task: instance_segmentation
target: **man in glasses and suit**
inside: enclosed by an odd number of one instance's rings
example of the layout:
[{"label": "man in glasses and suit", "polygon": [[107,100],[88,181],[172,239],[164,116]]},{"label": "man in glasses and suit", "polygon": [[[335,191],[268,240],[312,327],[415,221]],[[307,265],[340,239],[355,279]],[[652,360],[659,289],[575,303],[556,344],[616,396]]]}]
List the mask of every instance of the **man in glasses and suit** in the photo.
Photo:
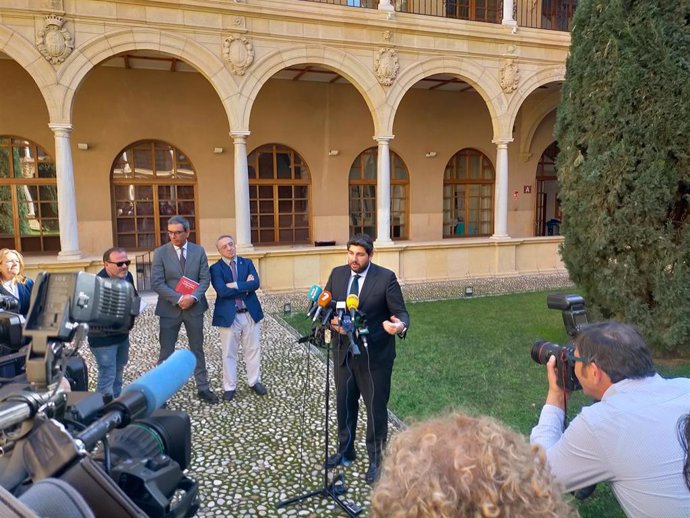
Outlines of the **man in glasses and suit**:
[{"label": "man in glasses and suit", "polygon": [[[96,361],[98,371],[97,386],[97,391],[102,394],[106,403],[119,396],[122,388],[124,368],[128,361],[130,344],[129,333],[105,333],[90,331],[88,337],[90,349]],[[129,271],[130,260],[124,248],[114,247],[105,251],[103,255],[103,267],[96,275],[100,277],[120,280],[128,282],[134,286],[133,276]]]},{"label": "man in glasses and suit", "polygon": [[261,332],[260,322],[264,316],[256,292],[260,285],[260,280],[252,260],[237,256],[235,242],[232,236],[224,235],[218,238],[216,245],[221,257],[210,269],[212,284],[217,294],[212,324],[219,327],[223,358],[223,400],[230,401],[234,398],[237,387],[237,357],[238,349],[241,343],[245,362],[248,387],[259,396],[267,395],[267,389],[261,382],[260,368],[261,354],[260,336]]},{"label": "man in glasses and suit", "polygon": [[188,241],[190,230],[190,222],[185,218],[176,214],[168,220],[167,228],[170,241],[155,250],[151,272],[151,284],[158,297],[155,313],[160,318],[160,330],[159,337],[161,349],[158,363],[162,362],[174,352],[180,328],[184,323],[189,342],[189,347],[196,357],[196,365],[194,374],[199,397],[202,401],[213,404],[220,402],[215,393],[210,389],[203,346],[204,339],[203,326],[204,313],[209,308],[205,295],[210,283],[210,279],[207,255],[202,247]]}]

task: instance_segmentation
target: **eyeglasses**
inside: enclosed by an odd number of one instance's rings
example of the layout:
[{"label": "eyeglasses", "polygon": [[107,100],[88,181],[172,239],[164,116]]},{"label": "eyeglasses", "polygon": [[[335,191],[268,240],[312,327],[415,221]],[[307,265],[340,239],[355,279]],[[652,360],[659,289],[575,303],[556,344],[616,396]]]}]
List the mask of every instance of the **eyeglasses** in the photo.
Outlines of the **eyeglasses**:
[{"label": "eyeglasses", "polygon": [[584,358],[576,356],[574,353],[569,351],[567,354],[568,358],[568,360],[574,362],[591,363],[594,361],[592,360],[588,360]]},{"label": "eyeglasses", "polygon": [[121,261],[115,262],[111,261],[107,261],[108,263],[116,265],[117,267],[121,267],[125,266],[129,267],[131,263],[131,260],[124,260],[126,261]]},{"label": "eyeglasses", "polygon": [[168,235],[179,236],[187,232],[187,231],[182,230],[184,231],[167,231]]}]

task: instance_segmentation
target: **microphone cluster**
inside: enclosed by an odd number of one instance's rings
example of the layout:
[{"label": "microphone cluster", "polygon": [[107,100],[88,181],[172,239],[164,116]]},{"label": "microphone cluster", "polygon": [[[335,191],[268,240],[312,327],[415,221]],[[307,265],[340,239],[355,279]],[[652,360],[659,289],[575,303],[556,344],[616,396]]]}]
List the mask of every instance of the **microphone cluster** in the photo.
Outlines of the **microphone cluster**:
[{"label": "microphone cluster", "polygon": [[364,347],[368,347],[367,337],[369,333],[364,313],[359,311],[359,297],[354,294],[348,295],[345,301],[333,301],[331,292],[322,289],[314,284],[310,289],[307,296],[310,302],[307,312],[307,318],[312,318],[313,327],[324,327],[329,325],[332,318],[337,317],[339,326],[344,330],[348,337],[353,355],[361,354],[357,341],[361,339]]}]

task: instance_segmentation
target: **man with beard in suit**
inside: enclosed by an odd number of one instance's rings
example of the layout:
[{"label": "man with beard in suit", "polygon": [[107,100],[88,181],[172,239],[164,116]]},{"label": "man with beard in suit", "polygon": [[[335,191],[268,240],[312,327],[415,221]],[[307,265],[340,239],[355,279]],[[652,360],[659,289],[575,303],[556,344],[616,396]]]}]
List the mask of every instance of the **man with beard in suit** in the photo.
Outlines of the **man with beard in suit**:
[{"label": "man with beard in suit", "polygon": [[354,446],[360,394],[363,398],[367,411],[367,424],[366,441],[369,464],[365,479],[370,485],[378,478],[379,468],[388,433],[388,421],[387,404],[389,399],[392,370],[395,357],[395,335],[404,338],[410,323],[400,286],[394,272],[371,262],[374,250],[371,237],[365,234],[357,234],[347,242],[347,265],[337,267],[332,270],[325,289],[331,292],[333,301],[345,301],[349,295],[357,295],[359,299],[358,311],[365,317],[369,333],[366,347],[359,343],[360,355],[355,354],[351,347],[347,331],[341,327],[337,317],[332,320],[334,361],[334,374],[336,389],[339,452],[330,456],[327,462],[329,469],[338,465],[349,466],[356,457]]}]

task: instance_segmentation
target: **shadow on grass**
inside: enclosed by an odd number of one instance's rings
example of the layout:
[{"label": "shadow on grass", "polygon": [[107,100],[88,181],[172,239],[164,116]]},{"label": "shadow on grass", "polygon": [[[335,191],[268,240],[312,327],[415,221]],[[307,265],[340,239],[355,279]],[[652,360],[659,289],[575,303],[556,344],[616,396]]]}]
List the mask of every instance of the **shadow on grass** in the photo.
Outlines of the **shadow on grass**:
[{"label": "shadow on grass", "polygon": [[[404,422],[409,423],[454,410],[494,416],[519,432],[527,435],[537,422],[547,390],[544,367],[531,360],[530,351],[535,340],[544,339],[563,345],[567,340],[560,311],[549,310],[546,305],[547,291],[480,298],[408,303],[411,325],[406,341],[397,341],[397,357],[394,369],[389,408]],[[616,518],[625,517],[607,484],[599,484],[594,496],[576,504],[583,518]],[[665,377],[686,376],[690,374],[690,361],[660,364],[659,371]],[[590,401],[579,391],[571,396],[568,414],[571,419]],[[293,315],[285,319],[303,335],[308,331],[308,323],[303,316]]]}]

